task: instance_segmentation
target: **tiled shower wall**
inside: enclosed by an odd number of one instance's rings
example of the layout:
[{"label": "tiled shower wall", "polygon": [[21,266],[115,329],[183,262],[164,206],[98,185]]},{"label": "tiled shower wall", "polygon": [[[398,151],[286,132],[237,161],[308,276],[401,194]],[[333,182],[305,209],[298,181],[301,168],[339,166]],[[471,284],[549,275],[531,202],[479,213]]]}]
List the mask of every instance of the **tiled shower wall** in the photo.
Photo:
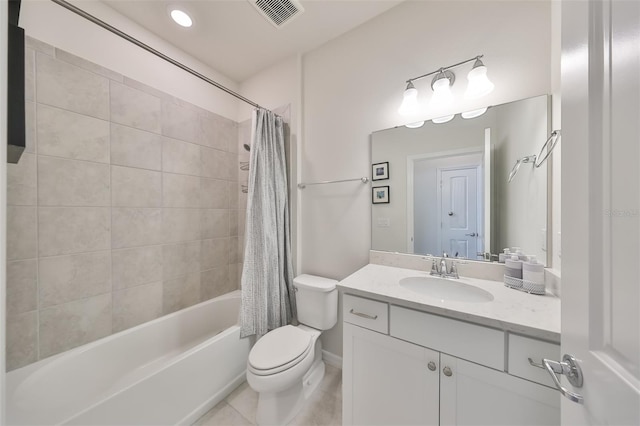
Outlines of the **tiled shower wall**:
[{"label": "tiled shower wall", "polygon": [[27,103],[28,147],[18,165],[8,165],[7,370],[11,370],[239,288],[245,200],[239,180],[239,154],[246,158],[236,123],[36,40],[27,40]]}]

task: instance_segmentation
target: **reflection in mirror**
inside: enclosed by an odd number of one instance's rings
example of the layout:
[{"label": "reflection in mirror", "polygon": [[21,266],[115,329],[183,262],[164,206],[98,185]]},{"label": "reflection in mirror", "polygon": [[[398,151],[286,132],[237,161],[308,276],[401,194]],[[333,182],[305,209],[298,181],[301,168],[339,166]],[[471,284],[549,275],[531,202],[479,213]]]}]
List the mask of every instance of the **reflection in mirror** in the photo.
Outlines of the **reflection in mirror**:
[{"label": "reflection in mirror", "polygon": [[[536,154],[547,139],[549,132],[549,97],[545,95],[492,107],[478,117],[465,119],[458,115],[448,123],[438,124],[429,121],[419,128],[398,127],[375,132],[372,136],[372,164],[388,162],[389,180],[373,180],[372,187],[389,186],[390,204],[372,204],[372,249],[386,251],[416,254],[448,255],[477,260],[497,260],[497,254],[507,247],[520,247],[525,254],[536,256],[540,262],[546,264],[547,226],[547,164],[535,169],[533,162],[522,160]],[[520,159],[518,170],[509,183],[510,173]]]}]

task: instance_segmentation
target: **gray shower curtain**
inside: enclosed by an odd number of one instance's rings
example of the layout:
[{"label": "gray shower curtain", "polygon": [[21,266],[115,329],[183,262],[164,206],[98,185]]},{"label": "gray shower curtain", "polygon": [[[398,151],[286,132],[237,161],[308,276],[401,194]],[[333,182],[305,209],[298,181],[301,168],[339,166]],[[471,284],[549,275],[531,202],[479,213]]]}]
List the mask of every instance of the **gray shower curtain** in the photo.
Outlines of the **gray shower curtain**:
[{"label": "gray shower curtain", "polygon": [[271,330],[290,323],[296,312],[290,244],[289,213],[287,175],[284,142],[284,124],[282,118],[267,110],[258,109],[253,112],[253,125],[248,184],[248,196],[245,237],[245,252],[241,283],[242,304],[241,313],[241,337],[255,335],[259,338]]}]

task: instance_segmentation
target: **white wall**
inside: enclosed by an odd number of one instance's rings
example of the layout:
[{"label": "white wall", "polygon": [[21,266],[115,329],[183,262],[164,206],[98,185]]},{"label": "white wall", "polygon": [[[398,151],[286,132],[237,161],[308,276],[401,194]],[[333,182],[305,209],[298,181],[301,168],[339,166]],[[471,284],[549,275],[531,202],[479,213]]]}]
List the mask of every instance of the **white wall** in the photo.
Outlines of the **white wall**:
[{"label": "white wall", "polygon": [[[23,0],[20,24],[28,35],[62,49],[150,86],[235,121],[239,100],[167,62],[50,1],[34,0]],[[102,3],[94,1],[70,1],[75,5],[169,56],[233,90],[237,90],[238,84],[178,49]]]},{"label": "white wall", "polygon": [[[499,104],[550,92],[551,5],[547,1],[516,2],[494,1],[427,1],[421,2],[405,2],[350,32],[305,55],[303,60],[304,104],[304,127],[301,165],[303,179],[309,181],[370,176],[370,132],[415,120],[403,120],[396,114],[407,79],[483,53],[489,76],[496,85],[495,91],[485,98],[475,102],[461,101],[468,66],[455,71],[459,80],[453,88],[457,100],[450,112],[469,110],[485,104]],[[302,215],[304,219],[301,229],[302,272],[342,279],[367,263],[370,244],[370,186],[357,183],[318,186],[302,194]],[[342,334],[339,326],[323,336],[324,348],[336,354],[342,354]],[[415,84],[423,96],[428,93],[429,79]],[[425,113],[426,118],[443,115],[450,111]]]}]

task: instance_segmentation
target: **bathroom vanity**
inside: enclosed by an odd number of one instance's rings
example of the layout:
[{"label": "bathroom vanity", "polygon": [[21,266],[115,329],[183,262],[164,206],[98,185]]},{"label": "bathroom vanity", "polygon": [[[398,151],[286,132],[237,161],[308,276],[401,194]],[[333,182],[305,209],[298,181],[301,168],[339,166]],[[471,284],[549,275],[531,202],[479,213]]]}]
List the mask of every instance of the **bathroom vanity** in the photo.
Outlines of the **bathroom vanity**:
[{"label": "bathroom vanity", "polygon": [[546,371],[530,364],[529,357],[535,363],[541,363],[542,358],[560,359],[560,300],[552,295],[536,296],[508,289],[500,282],[461,277],[458,281],[431,277],[428,272],[373,264],[369,264],[345,279],[338,286],[343,293],[343,425],[409,425],[558,425],[560,421],[560,396]]}]

